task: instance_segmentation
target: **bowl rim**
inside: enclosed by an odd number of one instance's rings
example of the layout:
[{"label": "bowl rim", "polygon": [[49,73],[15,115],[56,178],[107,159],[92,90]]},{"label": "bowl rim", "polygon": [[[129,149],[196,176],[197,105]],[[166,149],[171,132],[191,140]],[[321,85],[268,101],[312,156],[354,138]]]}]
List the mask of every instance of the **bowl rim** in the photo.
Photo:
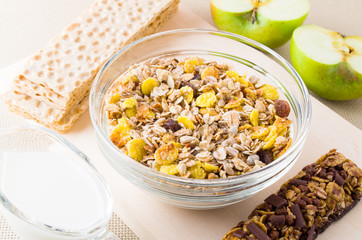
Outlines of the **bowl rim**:
[{"label": "bowl rim", "polygon": [[[116,152],[122,156],[126,160],[136,167],[158,179],[159,178],[165,181],[181,184],[186,184],[192,186],[218,186],[227,185],[240,182],[242,180],[257,175],[266,171],[283,161],[302,144],[304,144],[311,122],[312,110],[311,99],[307,88],[300,76],[291,64],[276,52],[270,48],[256,41],[240,35],[219,30],[214,30],[195,28],[184,28],[180,29],[177,29],[159,32],[139,39],[126,45],[111,56],[100,69],[96,75],[90,91],[89,112],[94,130],[97,135],[101,136],[102,140],[110,147],[112,151]],[[96,120],[99,119],[99,113],[95,113],[96,102],[95,104],[96,89],[99,82],[104,73],[107,69],[118,57],[131,48],[148,40],[161,37],[166,35],[179,34],[181,33],[190,33],[213,34],[235,40],[254,48],[264,53],[267,53],[274,57],[273,61],[281,65],[294,79],[298,85],[303,97],[306,110],[302,113],[300,134],[296,136],[292,144],[286,152],[276,160],[269,164],[257,170],[240,175],[228,178],[208,179],[202,179],[184,178],[163,173],[143,165],[131,158],[114,145],[104,133],[103,129],[98,125]]]}]

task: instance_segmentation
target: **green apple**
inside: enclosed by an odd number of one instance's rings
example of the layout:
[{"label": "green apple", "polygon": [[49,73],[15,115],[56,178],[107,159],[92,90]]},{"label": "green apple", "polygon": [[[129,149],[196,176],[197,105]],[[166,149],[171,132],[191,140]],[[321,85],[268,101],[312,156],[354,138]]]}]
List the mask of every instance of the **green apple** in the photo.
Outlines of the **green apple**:
[{"label": "green apple", "polygon": [[339,33],[331,31],[315,25],[306,25],[296,29],[293,34],[290,47],[291,58],[293,65],[300,75],[309,89],[324,98],[331,100],[348,100],[362,97],[362,37],[354,36],[344,36]]},{"label": "green apple", "polygon": [[308,0],[225,0],[211,0],[211,13],[214,21],[217,27],[222,30],[236,33],[255,40],[271,48],[279,47],[288,41],[292,35],[293,31],[303,23],[310,10],[310,5]]}]

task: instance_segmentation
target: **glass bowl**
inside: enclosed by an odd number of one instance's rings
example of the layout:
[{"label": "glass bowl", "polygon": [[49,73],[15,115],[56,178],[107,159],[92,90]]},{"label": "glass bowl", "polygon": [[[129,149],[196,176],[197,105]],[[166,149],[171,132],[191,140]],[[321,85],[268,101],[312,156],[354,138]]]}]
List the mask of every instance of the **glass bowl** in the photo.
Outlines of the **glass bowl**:
[{"label": "glass bowl", "polygon": [[[120,239],[105,228],[112,215],[113,201],[111,193],[105,181],[93,165],[88,157],[72,144],[58,134],[42,127],[28,127],[6,128],[0,129],[0,212],[21,239],[28,240],[69,240],[73,239],[82,240],[89,240]],[[93,192],[94,201],[87,205],[79,195],[80,194]],[[88,206],[76,213],[79,218],[75,218],[74,211],[82,204]],[[41,163],[41,174],[31,166],[39,167]],[[68,191],[69,184],[76,185],[73,190]],[[91,209],[93,213],[89,215],[83,214]],[[44,166],[44,160],[52,162]],[[39,186],[38,190],[33,190],[35,185]],[[30,196],[23,199],[24,194]],[[75,220],[69,225],[70,219]],[[43,188],[47,190],[40,193]],[[77,196],[74,189],[79,192]],[[86,189],[80,192],[79,189]]]},{"label": "glass bowl", "polygon": [[[299,75],[289,63],[274,51],[257,42],[238,35],[221,31],[217,31],[194,29],[180,29],[155,34],[136,41],[128,45],[113,55],[104,65],[98,73],[92,86],[90,96],[90,114],[99,148],[104,156],[117,172],[134,184],[150,193],[165,202],[179,207],[195,209],[204,209],[217,208],[229,205],[249,197],[275,182],[287,172],[299,157],[307,135],[311,118],[311,104],[307,89]],[[293,122],[291,130],[291,135],[293,142],[289,149],[278,159],[256,171],[235,177],[219,179],[190,179],[164,174],[145,166],[130,158],[115,146],[108,137],[107,118],[104,110],[105,104],[104,99],[107,92],[116,79],[132,65],[158,56],[165,57],[176,57],[181,58],[196,56],[232,65],[236,70],[242,72],[246,71],[261,78],[264,82],[268,82],[278,87],[280,96],[290,102],[291,110],[289,117]]]}]

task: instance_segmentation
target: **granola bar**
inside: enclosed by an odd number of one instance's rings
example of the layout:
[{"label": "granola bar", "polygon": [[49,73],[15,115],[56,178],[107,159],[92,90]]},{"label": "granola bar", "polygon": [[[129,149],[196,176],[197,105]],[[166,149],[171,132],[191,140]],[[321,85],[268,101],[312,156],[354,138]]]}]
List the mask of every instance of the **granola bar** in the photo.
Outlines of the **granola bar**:
[{"label": "granola bar", "polygon": [[116,80],[107,94],[105,110],[109,120],[110,138],[113,143],[131,157],[142,164],[164,173],[187,178],[208,179],[232,177],[256,170],[270,163],[283,154],[291,146],[290,126],[292,121],[288,119],[290,108],[288,101],[279,99],[278,89],[272,85],[264,83],[255,76],[249,76],[245,73],[241,74],[232,70],[231,66],[195,57],[191,57],[182,60],[171,58],[155,58],[132,66]]},{"label": "granola bar", "polygon": [[310,240],[314,239],[322,232],[333,222],[341,218],[357,204],[361,197],[362,187],[362,170],[355,164],[340,153],[334,149],[324,155],[316,162],[303,168],[294,178],[283,184],[277,193],[271,195],[265,199],[263,203],[255,208],[246,221],[242,221],[228,233],[224,236],[223,240],[256,239],[262,240],[273,239],[306,239]]}]

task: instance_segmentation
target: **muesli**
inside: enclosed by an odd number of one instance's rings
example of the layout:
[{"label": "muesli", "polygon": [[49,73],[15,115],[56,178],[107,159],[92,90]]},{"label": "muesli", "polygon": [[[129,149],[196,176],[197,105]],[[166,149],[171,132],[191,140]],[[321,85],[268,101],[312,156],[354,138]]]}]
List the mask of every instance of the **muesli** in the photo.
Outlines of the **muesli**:
[{"label": "muesli", "polygon": [[232,70],[230,66],[196,57],[192,57],[181,60],[174,58],[156,58],[131,66],[124,74],[119,77],[107,93],[105,110],[109,119],[110,139],[119,148],[135,160],[149,167],[168,174],[189,178],[206,179],[224,178],[239,175],[256,170],[270,163],[282,155],[291,146],[290,126],[292,121],[288,119],[290,107],[287,101],[279,99],[278,89],[274,86],[264,83],[254,76],[242,75]]}]

